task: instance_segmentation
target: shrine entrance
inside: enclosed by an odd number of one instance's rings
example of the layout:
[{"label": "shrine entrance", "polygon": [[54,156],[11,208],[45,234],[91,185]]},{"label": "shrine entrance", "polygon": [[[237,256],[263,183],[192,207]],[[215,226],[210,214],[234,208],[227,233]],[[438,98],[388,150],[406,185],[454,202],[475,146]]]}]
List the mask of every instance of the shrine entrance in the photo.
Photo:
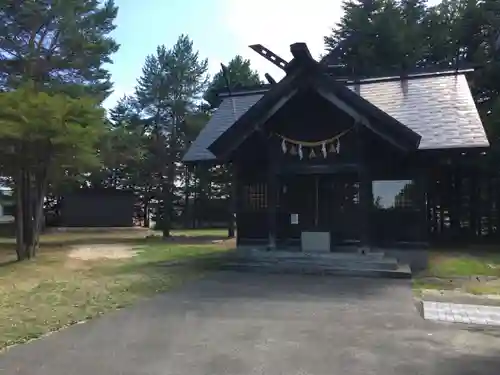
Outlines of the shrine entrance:
[{"label": "shrine entrance", "polygon": [[284,236],[290,239],[300,239],[303,232],[328,232],[330,236],[330,242],[332,246],[357,242],[360,238],[359,232],[360,228],[359,221],[359,186],[357,173],[340,173],[336,174],[312,174],[284,176],[282,180],[282,197],[279,204],[286,212],[281,211],[288,219]]}]

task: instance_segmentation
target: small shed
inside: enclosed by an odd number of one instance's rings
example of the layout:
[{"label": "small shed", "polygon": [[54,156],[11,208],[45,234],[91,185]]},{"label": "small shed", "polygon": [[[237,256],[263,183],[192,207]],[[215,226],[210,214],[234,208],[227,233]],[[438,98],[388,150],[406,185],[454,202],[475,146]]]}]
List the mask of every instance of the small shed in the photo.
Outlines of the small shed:
[{"label": "small shed", "polygon": [[82,189],[70,193],[64,194],[61,204],[61,220],[60,225],[64,227],[133,227],[134,207],[136,199],[133,191],[112,189]]}]

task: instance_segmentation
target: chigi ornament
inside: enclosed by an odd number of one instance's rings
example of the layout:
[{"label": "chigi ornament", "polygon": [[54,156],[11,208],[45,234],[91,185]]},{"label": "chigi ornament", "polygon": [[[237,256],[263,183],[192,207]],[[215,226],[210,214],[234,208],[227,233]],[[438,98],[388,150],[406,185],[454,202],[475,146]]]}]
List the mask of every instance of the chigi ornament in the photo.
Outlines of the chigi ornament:
[{"label": "chigi ornament", "polygon": [[349,132],[353,128],[350,128],[331,138],[314,142],[301,141],[288,138],[279,134],[275,134],[281,138],[281,149],[284,154],[298,155],[301,161],[305,155],[311,159],[320,156],[326,159],[329,154],[340,154],[340,139]]}]

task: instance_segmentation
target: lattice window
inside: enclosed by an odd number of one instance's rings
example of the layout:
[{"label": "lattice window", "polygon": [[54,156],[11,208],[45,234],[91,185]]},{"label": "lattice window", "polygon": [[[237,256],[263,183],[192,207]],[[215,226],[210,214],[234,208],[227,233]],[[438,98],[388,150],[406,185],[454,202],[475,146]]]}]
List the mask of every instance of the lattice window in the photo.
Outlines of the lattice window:
[{"label": "lattice window", "polygon": [[254,183],[256,184],[245,185],[243,189],[244,207],[246,210],[257,211],[265,210],[267,207],[267,187],[265,183]]},{"label": "lattice window", "polygon": [[359,183],[357,182],[347,182],[345,183],[344,184],[344,199],[346,204],[353,205],[358,205],[359,203]]}]

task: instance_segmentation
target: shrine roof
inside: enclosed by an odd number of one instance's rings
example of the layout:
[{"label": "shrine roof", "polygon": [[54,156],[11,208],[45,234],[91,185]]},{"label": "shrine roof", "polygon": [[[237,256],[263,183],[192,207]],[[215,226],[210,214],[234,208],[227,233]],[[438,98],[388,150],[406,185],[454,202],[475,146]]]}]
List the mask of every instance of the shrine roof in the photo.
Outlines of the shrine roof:
[{"label": "shrine roof", "polygon": [[[347,81],[343,83],[352,91],[422,137],[418,149],[423,150],[482,147],[488,147],[489,143],[475,104],[464,72],[442,72],[440,73],[415,75],[410,77],[382,77],[361,80],[355,83]],[[208,147],[236,123],[238,119],[264,97],[266,92],[270,90],[271,85],[262,86],[236,92],[229,96],[221,96],[222,102],[182,159],[187,162],[216,160],[215,156]]]}]

